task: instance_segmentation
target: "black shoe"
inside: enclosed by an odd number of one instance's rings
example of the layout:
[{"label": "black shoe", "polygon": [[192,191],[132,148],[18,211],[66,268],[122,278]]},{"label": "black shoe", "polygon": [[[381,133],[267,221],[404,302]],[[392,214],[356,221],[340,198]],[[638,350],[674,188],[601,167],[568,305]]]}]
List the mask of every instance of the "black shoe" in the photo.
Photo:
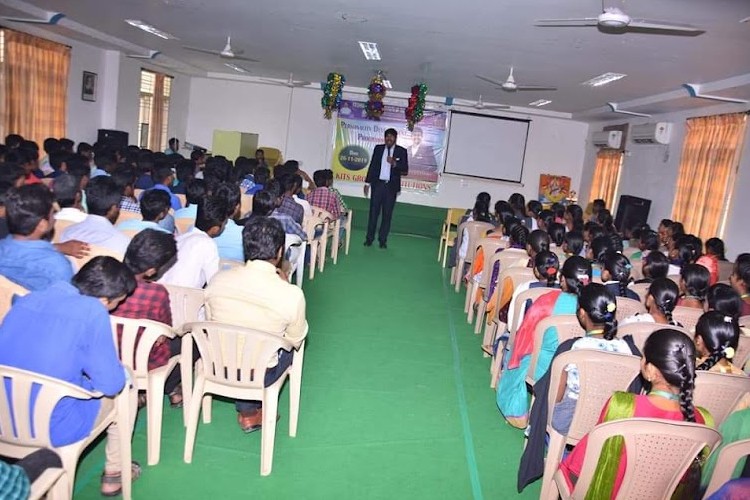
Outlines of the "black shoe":
[{"label": "black shoe", "polygon": [[383,249],[387,249],[387,245],[386,242],[380,242],[379,245],[380,248]]},{"label": "black shoe", "polygon": [[364,245],[365,247],[369,247],[372,246],[372,240],[365,240]]}]

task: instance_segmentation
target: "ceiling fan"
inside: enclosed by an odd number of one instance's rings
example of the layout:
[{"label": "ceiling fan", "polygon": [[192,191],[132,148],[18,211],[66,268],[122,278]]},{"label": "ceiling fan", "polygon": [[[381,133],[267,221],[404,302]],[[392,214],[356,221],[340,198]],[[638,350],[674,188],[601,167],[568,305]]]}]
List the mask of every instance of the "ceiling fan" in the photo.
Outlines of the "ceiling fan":
[{"label": "ceiling fan", "polygon": [[480,75],[475,75],[477,78],[497,86],[503,90],[508,92],[525,91],[554,91],[558,89],[556,87],[548,86],[526,85],[518,85],[515,81],[513,74],[513,67],[511,67],[510,72],[507,78],[504,82],[495,79]]},{"label": "ceiling fan", "polygon": [[613,113],[621,114],[640,117],[646,117],[648,118],[652,116],[649,114],[635,112],[623,110],[619,109],[618,103],[612,102],[607,102],[607,105]]},{"label": "ceiling fan", "polygon": [[472,107],[479,110],[486,109],[493,109],[497,110],[510,109],[510,105],[485,103],[481,95],[479,95],[479,99],[476,101],[469,101],[459,102],[453,103],[462,106]]},{"label": "ceiling fan", "polygon": [[231,36],[228,36],[225,47],[220,51],[188,46],[183,46],[185,49],[197,52],[221,56],[221,58],[239,60],[253,62],[261,62],[259,60],[241,56],[244,51],[240,50],[233,50],[231,44]]},{"label": "ceiling fan", "polygon": [[0,20],[4,21],[8,21],[16,23],[39,24],[52,25],[56,25],[61,19],[65,17],[65,14],[58,12],[46,11],[42,18],[21,18],[9,16],[4,16],[0,17]]},{"label": "ceiling fan", "polygon": [[284,81],[276,79],[264,78],[259,78],[259,80],[265,83],[293,88],[298,87],[302,87],[312,84],[308,81],[294,80],[293,77],[293,73],[290,73],[288,80]]},{"label": "ceiling fan", "polygon": [[689,36],[695,36],[705,33],[702,29],[692,25],[672,22],[632,18],[617,7],[605,7],[602,0],[602,13],[596,17],[560,19],[538,19],[534,25],[542,27],[582,27],[593,26],[603,32],[616,33],[631,31],[658,34],[665,34]]},{"label": "ceiling fan", "polygon": [[144,55],[140,54],[126,54],[126,57],[133,59],[148,60],[153,60],[162,52],[155,50],[149,50],[147,54]]}]

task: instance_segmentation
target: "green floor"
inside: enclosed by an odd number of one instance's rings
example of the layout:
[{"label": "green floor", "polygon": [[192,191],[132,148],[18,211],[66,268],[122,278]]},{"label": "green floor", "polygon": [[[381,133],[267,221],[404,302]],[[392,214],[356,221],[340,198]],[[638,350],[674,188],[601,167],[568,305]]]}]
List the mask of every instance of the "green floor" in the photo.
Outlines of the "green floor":
[{"label": "green floor", "polygon": [[[437,240],[392,234],[388,250],[362,247],[363,234],[355,231],[349,256],[342,257],[336,267],[329,263],[324,273],[304,283],[310,328],[305,361],[298,437],[288,437],[288,392],[282,393],[273,472],[268,478],[259,476],[260,433],[243,435],[237,427],[232,404],[214,400],[213,423],[199,426],[193,464],[182,462],[184,435],[180,411],[165,408],[160,464],[146,468],[134,487],[134,498],[187,499],[292,499],[423,499],[538,498],[538,484],[518,496],[515,489],[517,464],[522,445],[521,432],[506,425],[498,413],[489,386],[488,359],[481,357],[480,340],[466,324],[462,298],[448,286],[449,275],[436,262]],[[103,463],[102,443],[85,457],[78,470],[75,498],[99,498],[98,479]],[[133,446],[133,458],[145,464],[145,414],[140,414]]]}]

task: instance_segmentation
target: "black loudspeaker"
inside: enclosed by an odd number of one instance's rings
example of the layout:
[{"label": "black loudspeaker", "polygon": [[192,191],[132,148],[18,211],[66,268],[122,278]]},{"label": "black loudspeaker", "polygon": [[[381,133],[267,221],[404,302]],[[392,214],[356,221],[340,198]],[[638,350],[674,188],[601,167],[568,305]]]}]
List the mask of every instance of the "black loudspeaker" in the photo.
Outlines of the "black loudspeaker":
[{"label": "black loudspeaker", "polygon": [[103,129],[98,129],[97,143],[107,145],[111,147],[128,147],[129,134],[123,131]]},{"label": "black loudspeaker", "polygon": [[624,233],[626,229],[632,229],[638,225],[647,223],[651,202],[651,200],[636,197],[628,195],[621,195],[615,220],[615,225],[620,233]]}]

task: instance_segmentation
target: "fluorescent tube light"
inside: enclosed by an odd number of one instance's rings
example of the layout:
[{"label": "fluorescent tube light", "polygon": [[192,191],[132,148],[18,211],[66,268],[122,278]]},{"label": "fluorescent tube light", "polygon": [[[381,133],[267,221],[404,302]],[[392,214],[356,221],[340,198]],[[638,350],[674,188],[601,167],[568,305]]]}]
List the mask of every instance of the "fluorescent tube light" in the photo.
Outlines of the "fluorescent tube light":
[{"label": "fluorescent tube light", "polygon": [[383,81],[383,85],[388,89],[392,89],[393,88],[391,83],[388,79],[384,79]]},{"label": "fluorescent tube light", "polygon": [[248,71],[234,64],[229,63],[225,63],[224,65],[234,70],[235,71],[242,73],[247,73]]},{"label": "fluorescent tube light", "polygon": [[553,101],[549,100],[543,99],[539,99],[528,104],[531,106],[540,107],[550,104]]},{"label": "fluorescent tube light", "polygon": [[618,73],[608,72],[581,83],[584,85],[592,87],[596,87],[603,86],[623,78],[628,75]]},{"label": "fluorescent tube light", "polygon": [[377,43],[373,42],[359,41],[359,45],[363,53],[366,60],[373,60],[378,61],[382,59],[379,53]]},{"label": "fluorescent tube light", "polygon": [[146,32],[159,37],[163,39],[177,39],[177,37],[165,32],[158,29],[151,25],[140,20],[128,19],[124,21],[130,25],[134,27],[138,28]]}]

